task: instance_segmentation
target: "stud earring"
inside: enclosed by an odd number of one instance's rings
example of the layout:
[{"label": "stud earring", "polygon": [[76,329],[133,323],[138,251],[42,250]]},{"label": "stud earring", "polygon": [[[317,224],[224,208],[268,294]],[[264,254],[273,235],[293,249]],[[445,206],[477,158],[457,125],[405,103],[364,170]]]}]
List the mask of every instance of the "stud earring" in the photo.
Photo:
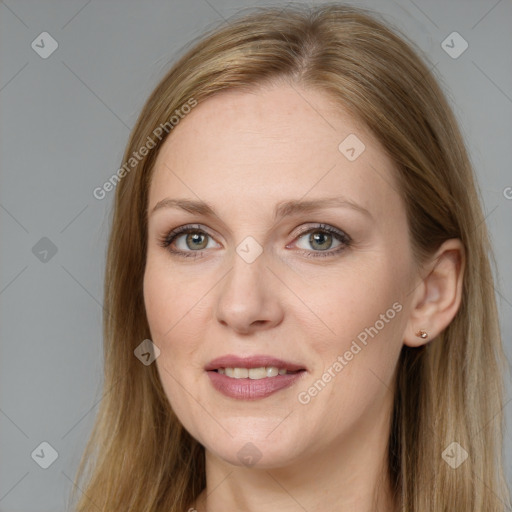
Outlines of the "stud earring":
[{"label": "stud earring", "polygon": [[414,334],[417,336],[423,339],[427,339],[428,337],[428,333],[424,330],[420,330]]}]

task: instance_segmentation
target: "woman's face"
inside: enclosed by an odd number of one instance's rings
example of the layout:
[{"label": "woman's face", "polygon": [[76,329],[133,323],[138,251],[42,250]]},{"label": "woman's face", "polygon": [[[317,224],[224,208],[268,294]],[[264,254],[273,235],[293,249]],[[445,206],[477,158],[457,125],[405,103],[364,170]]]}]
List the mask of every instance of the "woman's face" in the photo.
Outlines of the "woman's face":
[{"label": "woman's face", "polygon": [[[394,374],[407,322],[408,300],[416,270],[409,243],[405,209],[397,189],[390,160],[370,133],[349,115],[338,111],[324,93],[283,85],[250,92],[227,91],[198,105],[173,131],[159,152],[149,193],[147,262],[144,279],[144,297],[152,339],[161,352],[156,362],[165,393],[182,424],[213,456],[233,464],[280,467],[368,440],[371,431],[387,432]],[[170,231],[185,227],[190,230],[170,238]]]}]

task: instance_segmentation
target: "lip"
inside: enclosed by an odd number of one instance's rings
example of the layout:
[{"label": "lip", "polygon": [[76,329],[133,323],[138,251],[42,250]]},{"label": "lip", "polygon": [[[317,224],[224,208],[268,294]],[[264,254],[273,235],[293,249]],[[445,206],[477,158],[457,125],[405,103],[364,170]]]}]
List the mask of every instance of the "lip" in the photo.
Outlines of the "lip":
[{"label": "lip", "polygon": [[[206,365],[205,369],[212,385],[219,392],[228,397],[240,400],[255,400],[265,398],[281,390],[288,388],[304,376],[307,370],[302,365],[282,360],[274,357],[257,355],[245,357],[240,357],[232,355],[227,355],[215,359]],[[215,371],[219,368],[246,368],[267,367],[272,366],[291,371],[297,371],[297,373],[291,374],[279,375],[256,380],[250,379],[235,379],[219,373]]]}]

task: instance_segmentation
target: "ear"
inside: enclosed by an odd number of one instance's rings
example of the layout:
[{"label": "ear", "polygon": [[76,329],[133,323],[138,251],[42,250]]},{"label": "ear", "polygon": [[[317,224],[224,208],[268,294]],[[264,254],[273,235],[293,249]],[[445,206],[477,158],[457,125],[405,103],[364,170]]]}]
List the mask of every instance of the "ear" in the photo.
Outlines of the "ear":
[{"label": "ear", "polygon": [[[463,245],[459,239],[451,239],[444,242],[429,262],[423,266],[422,274],[426,275],[415,288],[413,295],[408,323],[404,335],[404,344],[411,347],[417,347],[428,343],[441,333],[451,322],[455,316],[461,303],[463,278],[465,265],[465,254]],[[422,330],[427,333],[428,337],[423,338],[417,334]]]}]

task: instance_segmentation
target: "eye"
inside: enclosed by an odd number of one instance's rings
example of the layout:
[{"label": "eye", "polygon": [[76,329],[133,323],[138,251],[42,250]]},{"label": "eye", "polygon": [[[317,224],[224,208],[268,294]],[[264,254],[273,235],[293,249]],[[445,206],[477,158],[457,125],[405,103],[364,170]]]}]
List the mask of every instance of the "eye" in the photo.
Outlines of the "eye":
[{"label": "eye", "polygon": [[[169,232],[164,238],[159,241],[159,245],[168,249],[171,253],[175,253],[187,257],[199,257],[203,255],[200,251],[211,247],[208,239],[213,240],[210,235],[198,227],[188,225],[186,226],[181,226]],[[173,243],[177,247],[176,249],[172,247]]]},{"label": "eye", "polygon": [[[350,246],[351,240],[349,236],[340,230],[328,225],[322,224],[302,232],[297,240],[314,249],[312,251],[307,247],[300,247],[306,250],[306,256],[311,257],[318,257],[331,256],[341,252]],[[328,250],[333,248],[334,245],[334,250]]]}]

